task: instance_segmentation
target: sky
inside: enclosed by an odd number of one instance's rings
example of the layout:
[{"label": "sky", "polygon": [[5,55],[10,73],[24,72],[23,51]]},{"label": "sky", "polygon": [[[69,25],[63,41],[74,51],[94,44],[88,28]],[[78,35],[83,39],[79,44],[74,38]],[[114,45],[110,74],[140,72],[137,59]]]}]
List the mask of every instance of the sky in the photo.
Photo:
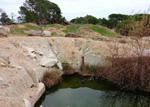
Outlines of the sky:
[{"label": "sky", "polygon": [[[77,17],[82,17],[86,15],[92,15],[98,18],[108,18],[109,15],[113,13],[119,14],[117,13],[123,14],[127,14],[129,15],[138,13],[142,13],[146,12],[147,13],[150,6],[150,0],[49,0],[52,2],[56,3],[60,8],[62,12],[62,15],[68,20],[70,20]],[[23,5],[23,2],[26,0],[0,0],[0,8],[2,8],[10,17],[10,15],[12,12],[16,14],[16,16],[19,16],[18,11],[19,11],[19,7]]]}]

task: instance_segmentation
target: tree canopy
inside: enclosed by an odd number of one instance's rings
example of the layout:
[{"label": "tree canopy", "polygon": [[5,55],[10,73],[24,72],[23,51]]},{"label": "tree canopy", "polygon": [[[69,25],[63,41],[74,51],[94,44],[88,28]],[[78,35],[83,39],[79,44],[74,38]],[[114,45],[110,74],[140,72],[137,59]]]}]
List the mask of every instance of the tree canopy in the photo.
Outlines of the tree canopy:
[{"label": "tree canopy", "polygon": [[10,24],[11,22],[11,20],[8,16],[6,12],[4,12],[4,10],[0,8],[0,20],[1,24],[6,25],[6,24]]},{"label": "tree canopy", "polygon": [[98,24],[99,22],[99,20],[95,17],[91,15],[87,15],[84,17],[79,17],[78,19],[78,17],[74,19],[71,20],[72,23],[81,24]]},{"label": "tree canopy", "polygon": [[61,23],[61,21],[65,18],[62,18],[61,13],[61,11],[58,5],[47,0],[27,0],[22,4],[24,5],[20,7],[20,9],[19,13],[21,16],[22,21],[27,22],[34,22],[38,24],[42,24],[57,23]]}]

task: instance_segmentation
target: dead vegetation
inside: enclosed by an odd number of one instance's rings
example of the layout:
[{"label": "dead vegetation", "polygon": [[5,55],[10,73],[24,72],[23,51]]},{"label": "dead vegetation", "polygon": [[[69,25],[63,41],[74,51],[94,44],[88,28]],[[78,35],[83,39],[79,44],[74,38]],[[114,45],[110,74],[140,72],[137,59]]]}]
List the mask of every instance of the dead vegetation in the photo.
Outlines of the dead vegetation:
[{"label": "dead vegetation", "polygon": [[42,81],[45,85],[48,89],[49,88],[57,84],[58,84],[59,81],[62,75],[62,72],[56,70],[56,71],[47,72],[45,73]]},{"label": "dead vegetation", "polygon": [[130,56],[127,56],[127,53],[121,54],[119,53],[119,49],[118,45],[114,45],[114,51],[111,51],[112,50],[112,48],[110,48],[110,51],[112,52],[112,56],[111,59],[112,65],[110,68],[106,68],[100,75],[100,76],[117,85],[122,89],[135,91],[136,90],[141,91],[150,92],[150,82],[149,84],[150,78],[150,44],[148,43],[146,43],[139,38],[135,38],[131,43],[130,41],[130,49],[129,49],[131,53]]}]

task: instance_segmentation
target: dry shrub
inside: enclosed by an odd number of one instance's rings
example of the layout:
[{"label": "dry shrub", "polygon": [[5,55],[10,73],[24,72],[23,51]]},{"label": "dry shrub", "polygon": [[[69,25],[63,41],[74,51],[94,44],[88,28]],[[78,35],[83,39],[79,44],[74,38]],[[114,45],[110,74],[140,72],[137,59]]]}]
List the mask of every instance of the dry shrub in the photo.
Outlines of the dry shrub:
[{"label": "dry shrub", "polygon": [[[112,52],[112,59],[111,57],[112,66],[109,68],[105,69],[105,70],[101,76],[113,83],[117,84],[121,89],[132,90],[137,90],[141,91],[150,92],[150,55],[150,47],[147,47],[147,44],[146,44],[140,40],[142,39],[135,38],[137,39],[133,40],[132,41],[130,44],[129,51],[123,55],[120,55],[118,51],[122,49],[117,46],[119,45],[114,45],[113,52],[111,47],[110,52]],[[124,51],[123,49],[122,51]]]},{"label": "dry shrub", "polygon": [[48,89],[49,88],[57,84],[59,81],[61,77],[62,73],[59,71],[52,71],[50,72],[45,72],[44,76],[42,80],[42,81],[45,85]]},{"label": "dry shrub", "polygon": [[142,37],[146,37],[150,36],[150,15],[148,14],[137,14],[132,16],[131,16],[130,20],[126,20],[118,24],[116,28],[116,31],[122,35],[127,36],[131,36]]},{"label": "dry shrub", "polygon": [[[130,37],[131,36],[144,37],[150,36],[150,22],[148,14],[144,14],[142,17],[142,20],[138,21],[136,21],[136,23],[131,27],[134,29],[129,32]],[[135,20],[134,18],[133,20]]]},{"label": "dry shrub", "polygon": [[122,89],[133,90],[148,91],[149,93],[150,89],[150,60],[150,56],[140,56],[136,57],[128,57],[116,58],[112,59],[113,63],[112,67],[108,69],[107,70],[105,73],[105,77],[110,81],[116,84],[122,88]]}]

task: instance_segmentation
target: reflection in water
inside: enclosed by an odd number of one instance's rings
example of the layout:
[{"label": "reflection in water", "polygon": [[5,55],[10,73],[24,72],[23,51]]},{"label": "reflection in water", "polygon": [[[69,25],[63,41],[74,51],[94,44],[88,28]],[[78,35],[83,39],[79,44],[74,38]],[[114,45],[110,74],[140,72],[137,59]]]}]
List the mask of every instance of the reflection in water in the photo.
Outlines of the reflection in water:
[{"label": "reflection in water", "polygon": [[74,75],[70,76],[64,76],[62,81],[61,82],[61,83],[54,87],[49,90],[47,90],[37,103],[35,106],[36,107],[40,107],[40,105],[43,105],[43,107],[68,107],[66,106],[73,107],[150,107],[150,95],[146,94],[139,94],[141,93],[136,94],[129,92],[118,91],[118,89],[111,84],[110,84],[107,82],[106,81],[94,80],[90,78],[84,78],[81,76],[77,75]]},{"label": "reflection in water", "polygon": [[117,91],[106,91],[102,93],[103,94],[99,96],[100,102],[100,107],[150,107],[150,95],[134,93],[127,92]]}]

